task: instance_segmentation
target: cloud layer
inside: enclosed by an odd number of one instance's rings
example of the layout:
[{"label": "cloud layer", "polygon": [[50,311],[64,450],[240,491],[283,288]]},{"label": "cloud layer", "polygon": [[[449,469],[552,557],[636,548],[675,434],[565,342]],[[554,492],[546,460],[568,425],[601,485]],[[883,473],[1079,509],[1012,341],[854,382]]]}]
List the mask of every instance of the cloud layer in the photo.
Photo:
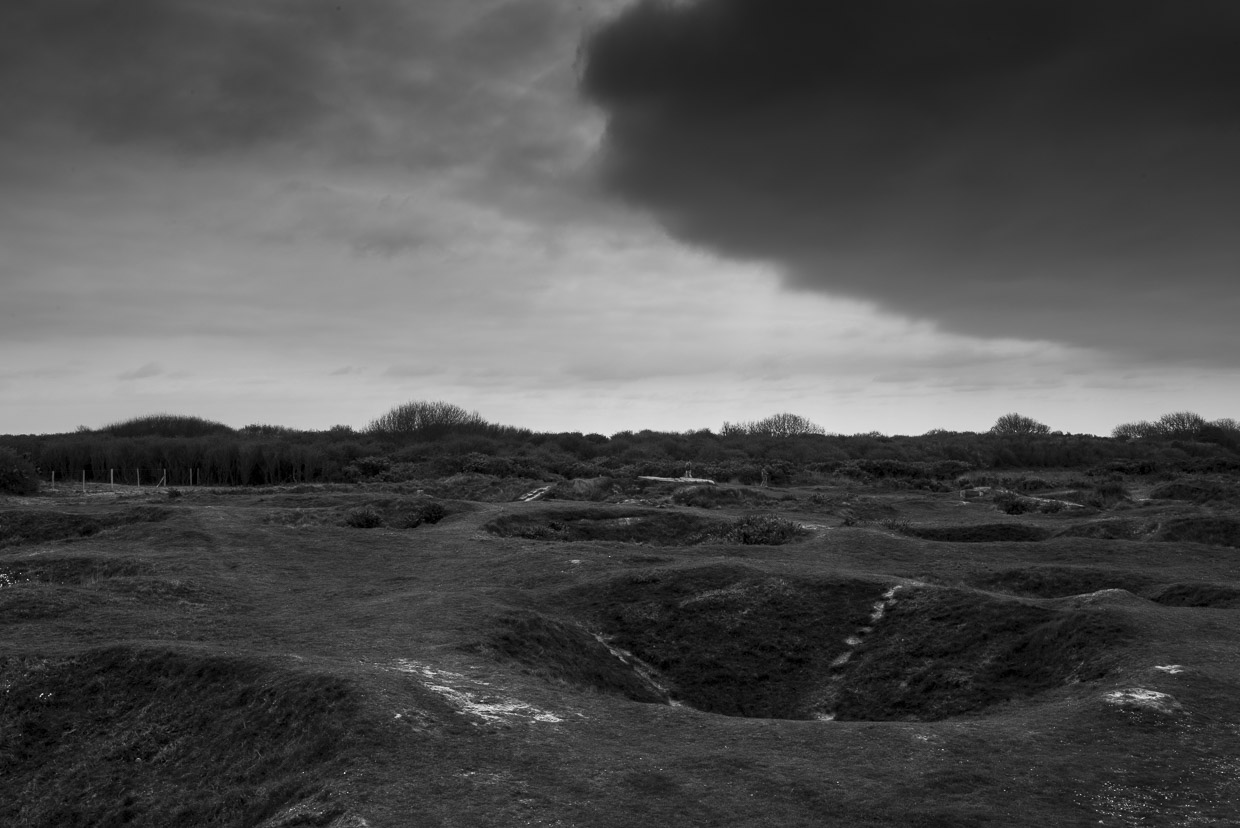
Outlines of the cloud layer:
[{"label": "cloud layer", "polygon": [[967,333],[1057,340],[1157,359],[1227,363],[1240,341],[1239,249],[1232,228],[1240,210],[1240,103],[1240,7],[1226,0],[1174,4],[1152,0],[1047,0],[995,3],[988,0],[704,0],[676,3],[642,0],[586,40],[581,87],[608,115],[604,178],[614,193],[653,212],[676,237],[731,256],[778,262],[793,286],[862,298]]}]

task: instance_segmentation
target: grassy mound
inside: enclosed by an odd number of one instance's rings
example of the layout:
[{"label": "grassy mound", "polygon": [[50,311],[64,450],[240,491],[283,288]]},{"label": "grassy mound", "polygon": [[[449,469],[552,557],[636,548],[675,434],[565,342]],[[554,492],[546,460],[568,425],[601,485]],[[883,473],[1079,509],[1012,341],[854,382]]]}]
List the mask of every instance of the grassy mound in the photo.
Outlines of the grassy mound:
[{"label": "grassy mound", "polygon": [[1166,606],[1212,608],[1240,608],[1240,588],[1222,585],[1205,583],[1182,583],[1168,586],[1151,599]]},{"label": "grassy mound", "polygon": [[1240,547],[1240,520],[1227,517],[1199,516],[1166,520],[1153,536],[1155,540],[1169,542],[1191,542],[1232,547]]},{"label": "grassy mound", "polygon": [[1056,611],[947,588],[901,591],[900,598],[842,668],[837,681],[828,687],[821,704],[840,720],[936,720],[982,710],[1010,700],[1024,698],[1067,683],[1100,678],[1108,667],[1107,651],[1125,638],[1122,626],[1099,611]]},{"label": "grassy mound", "polygon": [[90,515],[40,510],[13,510],[0,512],[0,547],[33,544],[69,538],[91,536],[104,529],[132,523],[162,521],[171,514],[171,510],[154,507],[140,507],[113,514]]},{"label": "grassy mound", "polygon": [[703,542],[719,529],[717,521],[677,512],[634,509],[587,508],[567,510],[543,510],[503,516],[487,524],[486,529],[496,535],[545,540],[574,541],[613,541],[662,545],[684,545]]},{"label": "grassy mound", "polygon": [[573,591],[569,600],[576,612],[613,638],[615,644],[653,666],[678,700],[702,710],[726,715],[765,718],[807,718],[808,700],[832,661],[847,649],[845,638],[866,621],[873,605],[884,589],[883,585],[853,580],[825,581],[773,577],[746,567],[713,566],[688,569],[656,570]]},{"label": "grassy mound", "polygon": [[1105,519],[1066,527],[1058,532],[1056,536],[1086,538],[1106,540],[1131,540],[1143,538],[1148,534],[1150,527],[1142,521],[1123,519]]},{"label": "grassy mound", "polygon": [[271,670],[251,661],[118,647],[59,660],[13,657],[0,661],[0,772],[7,794],[0,798],[0,824],[29,826],[116,825],[251,826],[287,805],[317,793],[316,772],[340,753],[357,706],[346,683],[332,677]]},{"label": "grassy mound", "polygon": [[981,588],[1040,598],[1055,598],[1094,592],[1105,589],[1123,589],[1136,593],[1152,584],[1152,578],[1133,572],[1077,567],[1035,566],[983,573],[968,580],[970,584]]},{"label": "grassy mound", "polygon": [[496,632],[484,646],[491,654],[516,661],[526,667],[529,672],[547,679],[608,693],[619,694],[636,701],[666,703],[667,695],[644,675],[642,666],[634,663],[623,654],[614,652],[604,643],[579,625],[550,618],[538,613],[530,612],[499,618]]},{"label": "grassy mound", "polygon": [[685,506],[711,509],[723,507],[757,506],[762,507],[769,506],[774,499],[768,495],[755,490],[738,488],[725,488],[709,485],[689,485],[679,487],[672,492],[670,499],[676,504]]},{"label": "grassy mound", "polygon": [[485,528],[492,533],[504,537],[515,536],[529,539],[567,541],[607,541],[672,546],[717,542],[751,545],[773,545],[787,543],[808,533],[799,524],[767,515],[747,515],[732,521],[723,521],[670,510],[586,508],[582,509],[543,510],[504,516],[488,523]]},{"label": "grassy mound", "polygon": [[443,499],[467,500],[477,502],[508,502],[513,501],[534,489],[544,486],[547,482],[536,479],[515,477],[510,478],[478,473],[463,472],[438,481],[427,490],[436,497]]},{"label": "grassy mound", "polygon": [[80,584],[107,578],[139,576],[152,574],[153,569],[148,562],[133,559],[113,558],[71,557],[55,558],[40,557],[28,559],[21,559],[0,563],[0,584],[15,584],[27,582],[36,582],[56,584]]},{"label": "grassy mound", "polygon": [[920,527],[912,526],[902,529],[903,533],[926,540],[941,542],[976,543],[991,542],[1034,542],[1046,540],[1052,534],[1047,530],[1039,527],[1017,523],[992,524],[936,527]]},{"label": "grassy mound", "polygon": [[1161,499],[1185,501],[1201,504],[1217,500],[1234,500],[1236,494],[1233,489],[1215,481],[1205,480],[1178,480],[1163,484],[1150,491],[1150,499]]}]

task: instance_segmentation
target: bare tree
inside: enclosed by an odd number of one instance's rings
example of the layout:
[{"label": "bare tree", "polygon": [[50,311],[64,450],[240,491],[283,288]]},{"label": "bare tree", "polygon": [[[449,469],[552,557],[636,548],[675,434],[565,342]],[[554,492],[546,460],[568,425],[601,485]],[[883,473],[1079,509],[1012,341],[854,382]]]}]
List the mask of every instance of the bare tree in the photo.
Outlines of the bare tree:
[{"label": "bare tree", "polygon": [[724,436],[740,435],[786,437],[811,434],[821,435],[826,433],[825,429],[802,416],[790,413],[778,413],[760,420],[744,423],[735,423],[725,422],[719,433]]},{"label": "bare tree", "polygon": [[1163,415],[1156,424],[1162,436],[1175,439],[1195,439],[1207,424],[1204,418],[1194,412],[1181,411]]},{"label": "bare tree", "polygon": [[1000,417],[990,430],[991,434],[1003,436],[1018,436],[1045,435],[1050,433],[1050,427],[1031,418],[1015,413],[1009,413]]},{"label": "bare tree", "polygon": [[413,401],[396,406],[384,415],[371,422],[367,428],[369,433],[397,436],[414,436],[425,439],[435,439],[452,432],[485,429],[489,424],[475,411],[468,411],[454,404],[440,401]]}]

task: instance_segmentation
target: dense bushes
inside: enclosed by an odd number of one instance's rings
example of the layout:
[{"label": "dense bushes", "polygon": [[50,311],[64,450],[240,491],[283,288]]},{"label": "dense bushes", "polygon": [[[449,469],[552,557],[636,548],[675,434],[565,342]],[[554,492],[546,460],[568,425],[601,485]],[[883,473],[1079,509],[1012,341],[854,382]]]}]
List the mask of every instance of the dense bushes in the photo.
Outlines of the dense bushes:
[{"label": "dense bushes", "polygon": [[0,494],[7,494],[23,496],[36,493],[39,488],[35,467],[27,460],[12,450],[0,447]]},{"label": "dense bushes", "polygon": [[1076,468],[1090,475],[1170,473],[1217,473],[1240,470],[1240,426],[1228,419],[1205,423],[1191,414],[1167,415],[1150,434],[1161,439],[1134,439],[1124,427],[1116,428],[1117,438],[1047,433],[1043,425],[1017,415],[1004,415],[988,433],[932,431],[920,436],[834,435],[795,415],[777,415],[755,423],[725,424],[720,434],[704,430],[681,433],[646,431],[613,434],[541,433],[488,423],[478,415],[448,404],[413,402],[397,407],[360,433],[342,425],[326,431],[297,431],[276,426],[249,426],[238,431],[200,418],[162,415],[139,418],[98,430],[56,435],[0,437],[0,443],[26,456],[45,474],[107,482],[109,469],[143,470],[142,476],[167,469],[170,485],[260,485],[366,481],[405,482],[464,473],[533,480],[623,478],[643,476],[680,477],[690,462],[696,476],[748,485],[759,484],[766,469],[772,486],[813,485],[832,475],[885,483],[891,487],[941,490],[965,472],[1008,469]]},{"label": "dense bushes", "polygon": [[347,526],[360,529],[377,528],[383,526],[383,519],[379,511],[372,506],[361,506],[349,510],[346,514],[344,521]]},{"label": "dense bushes", "polygon": [[234,433],[233,429],[225,424],[194,416],[157,413],[110,424],[101,429],[102,432],[118,437],[144,438],[149,437],[199,437]]},{"label": "dense bushes", "polygon": [[807,533],[806,529],[799,524],[770,515],[746,515],[728,525],[724,533],[724,539],[729,542],[747,545],[777,545],[787,543]]},{"label": "dense bushes", "polygon": [[1231,418],[1223,418],[1212,422],[1193,412],[1182,411],[1166,414],[1154,422],[1143,421],[1121,424],[1113,429],[1112,436],[1118,439],[1183,440],[1209,442],[1234,450],[1240,445],[1240,423]]}]

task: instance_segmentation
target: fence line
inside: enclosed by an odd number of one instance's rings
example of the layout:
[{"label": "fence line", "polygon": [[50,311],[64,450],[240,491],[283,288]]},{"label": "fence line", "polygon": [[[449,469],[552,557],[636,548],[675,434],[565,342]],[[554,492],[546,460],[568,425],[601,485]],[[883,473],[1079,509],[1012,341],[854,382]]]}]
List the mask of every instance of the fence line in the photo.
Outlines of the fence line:
[{"label": "fence line", "polygon": [[153,488],[166,487],[173,485],[201,485],[201,469],[184,469],[170,477],[169,470],[165,468],[110,468],[105,470],[95,470],[81,469],[79,474],[67,477],[54,471],[50,472],[49,484],[52,491],[59,487],[80,486],[84,492],[89,484],[105,485],[115,490],[116,486],[128,486]]}]

